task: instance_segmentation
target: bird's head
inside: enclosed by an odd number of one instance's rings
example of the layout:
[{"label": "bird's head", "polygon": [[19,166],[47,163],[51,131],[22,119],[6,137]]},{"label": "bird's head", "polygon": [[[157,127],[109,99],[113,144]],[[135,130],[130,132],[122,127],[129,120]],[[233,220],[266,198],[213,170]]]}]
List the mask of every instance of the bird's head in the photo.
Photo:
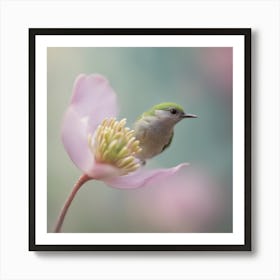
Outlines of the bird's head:
[{"label": "bird's head", "polygon": [[191,114],[186,114],[184,111],[183,107],[175,103],[167,102],[163,103],[161,103],[154,106],[148,111],[143,115],[148,116],[154,116],[158,119],[163,122],[169,123],[174,125],[183,119],[188,118],[195,118],[198,116]]}]

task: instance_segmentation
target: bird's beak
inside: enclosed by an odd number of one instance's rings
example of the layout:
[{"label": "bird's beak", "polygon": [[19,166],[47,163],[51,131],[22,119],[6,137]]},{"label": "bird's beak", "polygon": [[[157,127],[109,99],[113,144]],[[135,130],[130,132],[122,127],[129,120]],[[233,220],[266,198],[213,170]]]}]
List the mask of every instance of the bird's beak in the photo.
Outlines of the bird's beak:
[{"label": "bird's beak", "polygon": [[187,114],[183,115],[183,118],[197,118],[197,115],[191,114]]}]

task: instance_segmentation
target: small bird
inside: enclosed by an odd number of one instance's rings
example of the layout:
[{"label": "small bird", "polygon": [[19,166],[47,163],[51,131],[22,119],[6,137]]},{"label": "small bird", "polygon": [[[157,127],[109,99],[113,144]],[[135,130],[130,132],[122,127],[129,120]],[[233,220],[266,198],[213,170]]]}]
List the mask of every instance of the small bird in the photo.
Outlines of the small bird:
[{"label": "small bird", "polygon": [[152,107],[151,109],[141,115],[136,121],[134,125],[135,135],[136,139],[140,141],[141,152],[137,154],[137,158],[141,160],[142,163],[145,164],[146,159],[149,159],[161,153],[171,144],[174,133],[174,127],[177,123],[183,119],[188,118],[197,118],[197,116],[192,114],[185,114],[184,109],[179,105],[175,103],[168,102],[164,103],[161,103]]}]

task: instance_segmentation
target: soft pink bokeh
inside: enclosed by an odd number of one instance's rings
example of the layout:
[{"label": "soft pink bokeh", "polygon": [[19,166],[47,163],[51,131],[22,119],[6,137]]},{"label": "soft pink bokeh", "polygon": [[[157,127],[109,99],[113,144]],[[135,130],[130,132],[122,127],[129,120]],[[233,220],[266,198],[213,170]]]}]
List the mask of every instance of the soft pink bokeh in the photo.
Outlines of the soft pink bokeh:
[{"label": "soft pink bokeh", "polygon": [[231,47],[225,48],[207,48],[202,52],[200,52],[197,58],[198,65],[200,66],[200,72],[204,80],[212,83],[215,88],[221,89],[221,92],[224,92],[226,90],[226,92],[231,95],[231,92],[226,89],[231,89],[232,85],[233,69],[233,51]]},{"label": "soft pink bokeh", "polygon": [[211,232],[224,216],[223,210],[227,202],[225,194],[226,190],[203,172],[196,170],[189,166],[188,169],[179,171],[172,179],[168,178],[159,185],[150,187],[148,193],[139,191],[130,202],[138,214],[139,221],[145,220],[145,223],[152,225],[155,230],[161,232]]}]

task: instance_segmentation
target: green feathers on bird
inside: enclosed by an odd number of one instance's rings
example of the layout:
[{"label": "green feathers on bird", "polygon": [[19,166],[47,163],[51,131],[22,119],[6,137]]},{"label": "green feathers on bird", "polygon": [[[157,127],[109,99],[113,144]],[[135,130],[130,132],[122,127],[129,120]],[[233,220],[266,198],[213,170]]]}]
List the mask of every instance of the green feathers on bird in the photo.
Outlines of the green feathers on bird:
[{"label": "green feathers on bird", "polygon": [[163,102],[165,103],[161,103],[154,106],[147,111],[143,113],[143,114],[139,116],[137,120],[141,119],[142,117],[149,116],[153,116],[156,110],[169,110],[170,108],[174,108],[181,112],[185,112],[184,111],[183,107],[175,103],[169,102]]}]

